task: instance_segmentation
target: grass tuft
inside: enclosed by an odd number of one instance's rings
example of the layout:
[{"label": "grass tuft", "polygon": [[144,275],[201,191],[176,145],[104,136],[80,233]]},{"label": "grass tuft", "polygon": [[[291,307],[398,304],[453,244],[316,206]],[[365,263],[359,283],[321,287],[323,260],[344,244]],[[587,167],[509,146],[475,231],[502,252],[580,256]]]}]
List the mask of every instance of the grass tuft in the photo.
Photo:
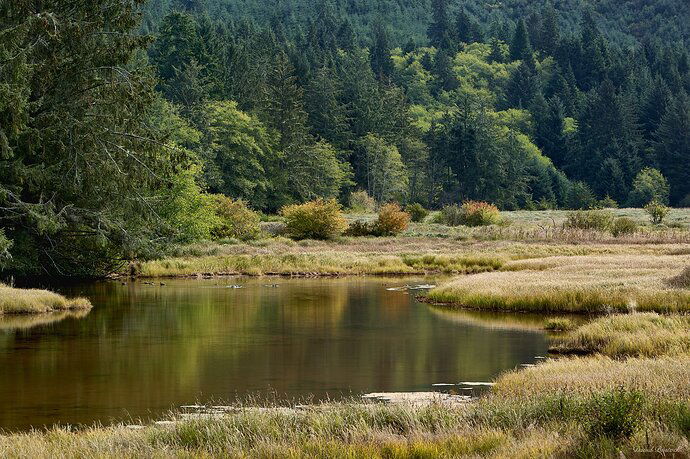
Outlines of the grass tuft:
[{"label": "grass tuft", "polygon": [[46,290],[13,288],[0,284],[0,315],[5,314],[26,314],[47,313],[59,311],[64,311],[83,310],[90,309],[92,306],[89,300],[85,298],[80,298],[68,299],[61,295]]}]

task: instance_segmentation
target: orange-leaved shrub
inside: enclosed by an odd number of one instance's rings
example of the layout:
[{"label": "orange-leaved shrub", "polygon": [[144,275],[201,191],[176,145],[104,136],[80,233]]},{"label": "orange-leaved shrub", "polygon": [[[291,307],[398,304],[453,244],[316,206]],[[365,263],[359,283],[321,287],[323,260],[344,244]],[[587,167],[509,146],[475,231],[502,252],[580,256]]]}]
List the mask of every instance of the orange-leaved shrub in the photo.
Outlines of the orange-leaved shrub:
[{"label": "orange-leaved shrub", "polygon": [[297,240],[306,239],[314,239],[323,240],[332,239],[341,235],[347,227],[347,223],[343,215],[341,205],[334,199],[326,200],[318,199],[304,204],[284,206],[281,210],[281,214],[285,220],[285,234],[290,237]]}]

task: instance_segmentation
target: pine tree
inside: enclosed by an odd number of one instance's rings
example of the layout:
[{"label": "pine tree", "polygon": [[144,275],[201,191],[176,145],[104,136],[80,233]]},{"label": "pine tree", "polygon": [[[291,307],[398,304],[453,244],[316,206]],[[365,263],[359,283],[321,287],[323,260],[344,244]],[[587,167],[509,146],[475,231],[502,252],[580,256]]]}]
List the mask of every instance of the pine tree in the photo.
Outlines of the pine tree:
[{"label": "pine tree", "polygon": [[529,107],[535,96],[539,91],[539,81],[533,69],[523,60],[516,69],[512,73],[506,87],[506,100],[509,107],[520,108],[525,108]]},{"label": "pine tree", "polygon": [[434,72],[437,78],[438,83],[437,88],[438,90],[451,91],[458,88],[459,82],[453,71],[450,57],[445,50],[441,49],[437,53],[434,59]]},{"label": "pine tree", "polygon": [[542,12],[542,26],[540,34],[540,39],[539,48],[544,54],[552,56],[555,54],[560,38],[560,30],[558,22],[558,14],[554,7],[552,2],[548,0]]},{"label": "pine tree", "polygon": [[656,146],[655,150],[659,167],[663,174],[668,180],[671,188],[670,199],[672,205],[687,205],[690,200],[690,168],[688,164],[690,156],[690,99],[687,94],[681,93],[672,100],[668,106],[665,114],[662,119],[656,134]]},{"label": "pine tree", "polygon": [[526,24],[524,20],[520,20],[515,31],[510,47],[510,55],[512,60],[521,60],[531,67],[534,67],[534,61],[532,48],[527,30]]},{"label": "pine tree", "polygon": [[452,45],[452,39],[451,26],[449,14],[448,0],[432,0],[432,22],[428,29],[427,33],[430,44],[438,49],[449,49]]},{"label": "pine tree", "polygon": [[370,57],[372,69],[378,79],[389,79],[393,73],[393,62],[391,56],[389,33],[382,21],[377,21],[374,25],[372,30],[373,40]]}]

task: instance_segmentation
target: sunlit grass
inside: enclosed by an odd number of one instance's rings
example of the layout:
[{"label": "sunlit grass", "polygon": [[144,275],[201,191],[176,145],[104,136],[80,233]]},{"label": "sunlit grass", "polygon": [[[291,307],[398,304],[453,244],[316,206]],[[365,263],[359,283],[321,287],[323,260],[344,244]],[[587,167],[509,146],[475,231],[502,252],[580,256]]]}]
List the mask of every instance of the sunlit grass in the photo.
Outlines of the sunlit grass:
[{"label": "sunlit grass", "polygon": [[61,295],[46,290],[13,288],[0,284],[0,314],[26,314],[45,313],[58,311],[79,310],[90,309],[92,306],[88,299],[80,298],[68,299]]},{"label": "sunlit grass", "polygon": [[258,254],[252,255],[235,254],[196,257],[173,258],[148,262],[142,265],[139,274],[144,277],[190,276],[202,274],[221,275],[239,274],[254,275],[347,275],[422,274],[432,272],[472,273],[490,271],[500,268],[505,262],[504,258],[487,256],[439,255],[434,254],[415,256],[400,254],[362,254],[341,252]]},{"label": "sunlit grass", "polygon": [[628,255],[630,256],[617,256],[555,257],[521,261],[506,265],[505,271],[460,277],[431,291],[428,296],[430,300],[442,303],[450,303],[461,307],[492,310],[546,312],[590,313],[646,311],[667,312],[690,311],[690,290],[670,287],[667,280],[680,272],[690,261],[687,256]]},{"label": "sunlit grass", "polygon": [[635,356],[651,357],[665,355],[675,355],[690,354],[690,316],[684,315],[663,316],[653,313],[640,313],[628,315],[616,315],[599,318],[579,328],[560,339],[554,350],[562,352],[598,353],[617,358]]}]

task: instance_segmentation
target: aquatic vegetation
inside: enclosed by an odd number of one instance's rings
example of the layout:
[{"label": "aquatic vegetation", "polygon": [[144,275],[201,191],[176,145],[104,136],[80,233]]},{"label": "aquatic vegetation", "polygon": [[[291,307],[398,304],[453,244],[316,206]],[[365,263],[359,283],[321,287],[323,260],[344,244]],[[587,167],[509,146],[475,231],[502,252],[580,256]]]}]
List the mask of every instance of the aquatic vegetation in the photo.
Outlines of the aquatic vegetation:
[{"label": "aquatic vegetation", "polygon": [[572,320],[567,318],[561,317],[555,317],[544,320],[544,329],[550,331],[567,331],[572,330],[575,326]]}]

